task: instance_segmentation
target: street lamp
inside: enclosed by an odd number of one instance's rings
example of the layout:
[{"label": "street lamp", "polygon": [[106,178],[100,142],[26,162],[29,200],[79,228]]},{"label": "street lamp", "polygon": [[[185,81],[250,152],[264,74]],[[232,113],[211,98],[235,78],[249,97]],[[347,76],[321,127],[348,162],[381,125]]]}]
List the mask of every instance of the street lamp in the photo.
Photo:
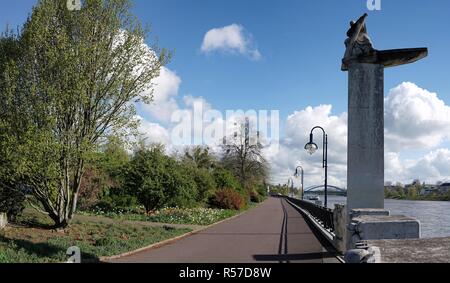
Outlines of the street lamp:
[{"label": "street lamp", "polygon": [[328,203],[327,200],[328,193],[327,182],[327,178],[328,174],[327,171],[328,167],[327,163],[328,139],[328,137],[325,131],[322,127],[318,126],[316,126],[311,130],[310,137],[310,141],[305,146],[305,150],[311,155],[313,155],[319,148],[315,142],[314,144],[314,138],[313,134],[314,130],[319,129],[323,131],[323,167],[325,170],[325,186],[324,184],[325,192],[325,206],[326,208]]},{"label": "street lamp", "polygon": [[301,185],[302,193],[301,197],[303,201],[304,199],[304,170],[302,166],[298,166],[296,169],[294,176],[294,177],[298,178],[300,174],[299,173],[299,169],[301,169]]}]

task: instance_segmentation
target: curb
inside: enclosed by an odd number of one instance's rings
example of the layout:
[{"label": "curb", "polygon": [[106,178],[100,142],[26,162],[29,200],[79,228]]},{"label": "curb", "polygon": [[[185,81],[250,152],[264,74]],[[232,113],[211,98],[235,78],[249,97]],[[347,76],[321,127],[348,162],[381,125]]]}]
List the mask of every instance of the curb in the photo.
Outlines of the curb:
[{"label": "curb", "polygon": [[241,216],[258,207],[266,201],[258,204],[254,207],[229,218],[220,221],[203,227],[173,238],[158,242],[142,248],[128,252],[113,256],[107,257],[99,257],[99,261],[104,263],[113,260],[119,259],[133,255],[141,252],[148,251],[165,246],[172,243],[176,242],[185,238],[196,234],[212,227],[237,218]]}]

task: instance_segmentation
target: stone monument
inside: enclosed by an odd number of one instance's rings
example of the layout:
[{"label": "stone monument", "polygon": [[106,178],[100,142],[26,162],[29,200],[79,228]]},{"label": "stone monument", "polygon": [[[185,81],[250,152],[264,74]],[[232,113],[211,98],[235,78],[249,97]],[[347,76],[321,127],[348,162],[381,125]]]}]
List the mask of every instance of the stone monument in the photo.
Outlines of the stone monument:
[{"label": "stone monument", "polygon": [[384,68],[397,66],[412,63],[428,56],[428,48],[399,49],[379,51],[373,48],[372,42],[367,32],[366,21],[368,15],[364,14],[357,22],[351,22],[345,43],[346,49],[342,64],[342,71],[348,71],[349,82],[348,89],[348,170],[347,181],[348,195],[347,208],[349,212],[354,209],[384,209]]}]

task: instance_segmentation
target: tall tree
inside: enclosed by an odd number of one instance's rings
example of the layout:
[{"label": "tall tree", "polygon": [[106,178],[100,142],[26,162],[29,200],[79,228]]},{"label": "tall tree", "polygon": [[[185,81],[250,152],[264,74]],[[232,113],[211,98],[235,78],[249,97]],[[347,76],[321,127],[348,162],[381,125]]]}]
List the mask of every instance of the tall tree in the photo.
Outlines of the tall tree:
[{"label": "tall tree", "polygon": [[21,57],[10,63],[5,70],[3,84],[5,90],[2,94],[3,107],[12,113],[3,122],[18,130],[8,138],[9,148],[14,148],[21,182],[32,188],[36,208],[49,215],[55,224],[55,228],[66,228],[76,210],[80,184],[86,164],[97,145],[106,135],[123,130],[136,129],[134,102],[141,101],[148,104],[152,99],[152,80],[158,76],[160,69],[168,60],[168,53],[154,46],[150,48],[144,43],[148,32],[130,12],[131,5],[129,0],[85,0],[80,11],[68,11],[66,0],[39,0],[20,33]]},{"label": "tall tree", "polygon": [[265,181],[268,176],[268,167],[267,162],[262,153],[263,147],[259,139],[259,135],[252,127],[248,117],[243,121],[237,122],[237,129],[233,136],[224,138],[223,151],[223,157],[222,161],[225,167],[226,168],[234,173],[238,178],[242,187],[250,191],[254,185]]},{"label": "tall tree", "polygon": [[8,91],[7,86],[10,79],[5,70],[16,60],[20,58],[21,48],[19,43],[19,39],[15,33],[7,28],[5,32],[0,35],[0,212],[7,212],[9,219],[22,210],[25,197],[23,187],[16,181],[18,176],[17,171],[17,163],[14,158],[16,148],[9,146],[16,133],[20,131],[17,124],[11,124],[6,122],[17,113],[15,109],[10,109],[6,107],[7,103],[5,92]]}]

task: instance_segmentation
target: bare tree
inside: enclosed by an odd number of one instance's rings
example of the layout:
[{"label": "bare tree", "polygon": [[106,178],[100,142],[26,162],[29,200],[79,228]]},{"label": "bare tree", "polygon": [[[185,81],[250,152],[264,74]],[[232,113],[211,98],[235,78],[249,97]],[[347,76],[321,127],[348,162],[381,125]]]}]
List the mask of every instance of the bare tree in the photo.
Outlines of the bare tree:
[{"label": "bare tree", "polygon": [[260,141],[259,134],[251,124],[249,118],[245,118],[244,121],[240,121],[234,125],[236,125],[236,130],[233,135],[225,138],[222,146],[223,152],[222,161],[225,167],[234,173],[238,178],[243,188],[250,190],[256,184],[264,182],[268,176],[268,164],[262,153],[263,146]]}]

